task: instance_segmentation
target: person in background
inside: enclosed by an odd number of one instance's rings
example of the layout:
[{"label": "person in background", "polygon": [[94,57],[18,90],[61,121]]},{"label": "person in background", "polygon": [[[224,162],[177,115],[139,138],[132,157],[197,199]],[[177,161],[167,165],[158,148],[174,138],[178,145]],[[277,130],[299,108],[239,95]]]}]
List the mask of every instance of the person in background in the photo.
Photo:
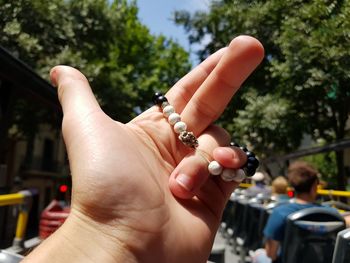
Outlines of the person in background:
[{"label": "person in background", "polygon": [[[264,235],[266,239],[265,245],[266,255],[275,263],[281,262],[280,252],[281,244],[284,238],[284,232],[288,215],[303,209],[313,207],[318,207],[322,206],[316,203],[318,183],[319,183],[318,172],[312,165],[302,161],[296,161],[289,166],[288,173],[288,180],[290,184],[294,189],[295,193],[295,201],[292,203],[287,203],[275,208],[269,218],[264,230]],[[345,220],[348,226],[350,222],[350,217],[346,217]],[[333,208],[328,208],[330,209],[337,211]]]},{"label": "person in background", "polygon": [[247,188],[246,193],[247,196],[250,197],[254,197],[258,195],[258,194],[262,194],[267,197],[271,195],[271,189],[266,184],[266,177],[264,173],[260,172],[256,172],[252,178],[253,184],[251,187]]},{"label": "person in background", "polygon": [[288,182],[286,178],[282,176],[278,176],[272,181],[271,188],[271,192],[272,194],[271,199],[272,201],[281,202],[287,201],[290,199],[288,195]]},{"label": "person in background", "polygon": [[[278,176],[272,181],[271,186],[271,197],[270,201],[272,201],[272,203],[277,203],[281,204],[290,200],[289,196],[287,195],[288,189],[288,183],[287,179],[283,176]],[[253,252],[252,261],[254,263],[271,263],[271,258],[268,257],[264,248],[260,248]]]}]

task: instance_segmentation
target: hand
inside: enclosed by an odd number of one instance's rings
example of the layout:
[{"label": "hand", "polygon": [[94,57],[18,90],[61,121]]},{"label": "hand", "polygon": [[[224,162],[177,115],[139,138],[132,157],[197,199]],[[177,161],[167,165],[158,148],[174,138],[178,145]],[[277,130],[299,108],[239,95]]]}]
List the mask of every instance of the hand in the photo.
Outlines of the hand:
[{"label": "hand", "polygon": [[[224,130],[212,124],[221,114],[238,88],[260,62],[263,56],[263,49],[260,43],[251,37],[242,36],[233,40],[229,46],[217,52],[193,70],[170,89],[166,96],[187,125],[189,131],[193,131],[199,139],[199,151],[193,151],[181,143],[158,107],[154,106],[127,124],[116,122],[102,112],[93,94],[85,77],[78,71],[68,67],[58,66],[51,70],[51,80],[58,88],[58,93],[64,114],[62,128],[69,158],[73,184],[71,213],[65,224],[25,260],[33,262],[46,262],[47,258],[54,262],[205,262],[209,255],[215,234],[225,205],[236,183],[226,183],[217,177],[209,177],[207,170],[207,162],[202,155],[220,160],[230,167],[237,168],[245,163],[245,155],[238,149],[216,147],[228,145],[229,137]],[[60,255],[55,254],[54,249],[61,249]]]}]

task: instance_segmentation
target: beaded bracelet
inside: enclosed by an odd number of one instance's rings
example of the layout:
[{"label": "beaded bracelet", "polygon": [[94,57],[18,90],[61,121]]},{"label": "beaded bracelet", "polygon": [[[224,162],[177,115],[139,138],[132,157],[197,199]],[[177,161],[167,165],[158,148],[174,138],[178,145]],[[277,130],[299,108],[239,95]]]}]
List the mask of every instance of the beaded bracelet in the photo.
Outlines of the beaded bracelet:
[{"label": "beaded bracelet", "polygon": [[179,134],[179,136],[178,137],[183,144],[194,149],[198,147],[198,141],[193,132],[191,132],[187,131],[187,124],[182,121],[181,120],[181,116],[177,113],[176,113],[174,108],[173,106],[169,104],[167,99],[162,93],[158,92],[156,92],[153,97],[153,102],[161,108],[164,116],[168,118],[168,122],[173,126],[175,133]]},{"label": "beaded bracelet", "polygon": [[[215,161],[209,162],[208,169],[209,173],[213,175],[220,175],[224,181],[233,181],[240,182],[248,176],[253,176],[255,173],[259,165],[259,162],[255,156],[253,152],[248,151],[247,147],[242,147],[235,143],[231,142],[229,146],[234,146],[238,147],[246,153],[247,157],[247,161],[240,169],[236,169],[224,168],[219,162]],[[198,147],[198,141],[193,132],[187,131],[187,125],[181,120],[181,116],[175,112],[174,106],[170,105],[166,97],[160,92],[156,92],[152,99],[154,104],[159,106],[162,110],[163,114],[168,120],[168,121],[173,127],[175,133],[179,134],[178,137],[183,144],[194,149]]]},{"label": "beaded bracelet", "polygon": [[224,168],[219,162],[215,161],[210,162],[208,166],[209,173],[213,175],[220,175],[223,180],[226,181],[233,181],[240,182],[248,176],[249,177],[253,176],[255,174],[256,170],[259,166],[259,162],[254,153],[250,151],[245,147],[240,146],[236,143],[232,142],[231,141],[230,146],[234,146],[239,148],[244,151],[247,156],[247,160],[245,164],[239,169],[234,169]]}]

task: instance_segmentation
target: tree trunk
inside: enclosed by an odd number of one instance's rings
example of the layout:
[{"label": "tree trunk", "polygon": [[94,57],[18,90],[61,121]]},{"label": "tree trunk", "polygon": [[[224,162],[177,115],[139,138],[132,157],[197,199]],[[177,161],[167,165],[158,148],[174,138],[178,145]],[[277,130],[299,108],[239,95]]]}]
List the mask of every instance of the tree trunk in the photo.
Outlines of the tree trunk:
[{"label": "tree trunk", "polygon": [[11,124],[13,116],[13,108],[15,97],[15,95],[13,89],[8,82],[1,82],[1,79],[0,82],[0,163],[6,164],[7,152],[8,130]]},{"label": "tree trunk", "polygon": [[338,173],[337,180],[337,185],[339,190],[345,190],[346,188],[345,189],[346,184],[345,179],[344,159],[344,151],[342,150],[336,152],[336,160]]}]

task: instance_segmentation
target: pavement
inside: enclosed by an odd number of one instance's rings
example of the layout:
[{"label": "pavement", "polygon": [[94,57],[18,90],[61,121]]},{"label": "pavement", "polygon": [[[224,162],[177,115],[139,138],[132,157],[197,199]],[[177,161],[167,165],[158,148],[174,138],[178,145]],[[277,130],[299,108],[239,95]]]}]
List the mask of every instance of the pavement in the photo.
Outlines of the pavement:
[{"label": "pavement", "polygon": [[[221,235],[223,234],[218,231],[217,235],[216,235],[214,243],[213,250],[217,250],[224,249],[224,254],[225,261],[223,262],[218,261],[216,262],[225,263],[239,263],[239,259],[240,259],[239,255],[235,254],[233,251],[232,245],[228,244],[227,240]],[[210,260],[214,262],[216,261],[212,260]]]}]

